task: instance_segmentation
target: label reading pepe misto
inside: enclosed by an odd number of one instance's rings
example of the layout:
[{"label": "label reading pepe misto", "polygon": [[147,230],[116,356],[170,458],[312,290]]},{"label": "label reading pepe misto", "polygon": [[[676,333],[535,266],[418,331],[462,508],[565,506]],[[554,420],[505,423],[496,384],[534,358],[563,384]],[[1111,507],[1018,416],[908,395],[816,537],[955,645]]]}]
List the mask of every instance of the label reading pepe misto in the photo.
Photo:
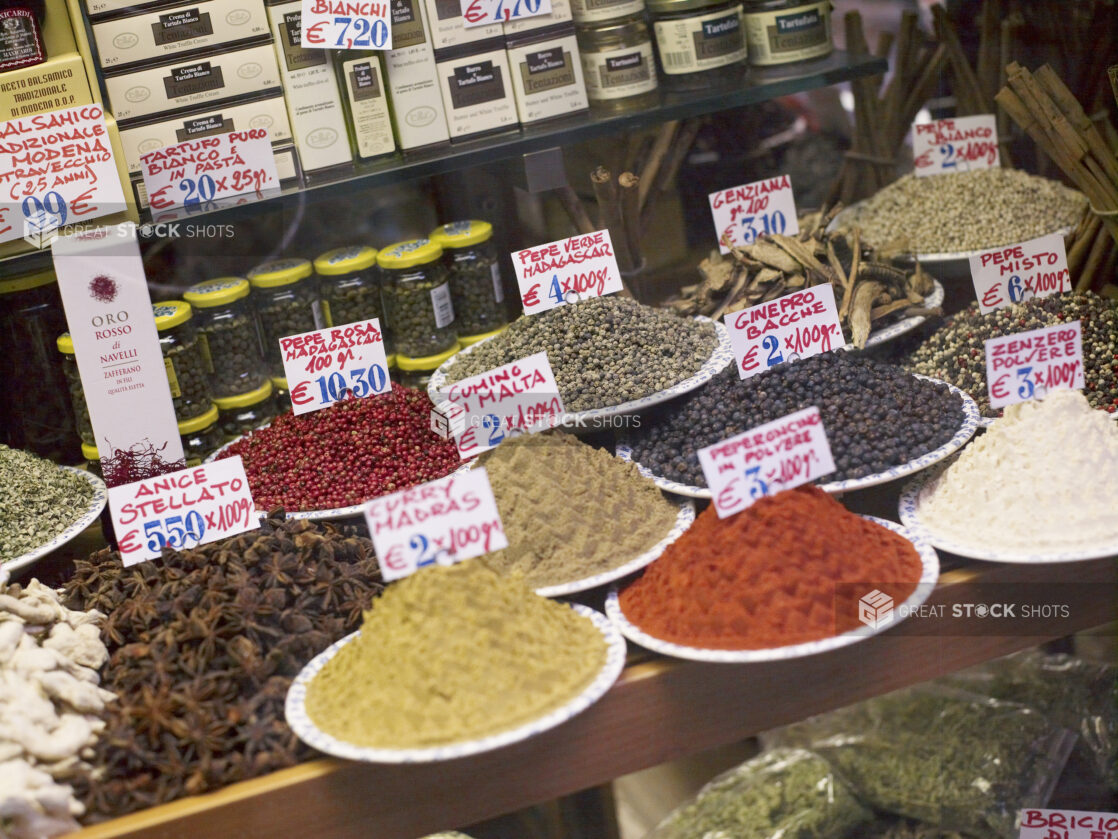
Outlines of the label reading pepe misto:
[{"label": "label reading pepe misto", "polygon": [[760,66],[775,65],[795,62],[828,55],[833,49],[831,30],[831,5],[828,1],[798,5],[779,11],[749,12],[745,14],[745,24],[750,64]]}]

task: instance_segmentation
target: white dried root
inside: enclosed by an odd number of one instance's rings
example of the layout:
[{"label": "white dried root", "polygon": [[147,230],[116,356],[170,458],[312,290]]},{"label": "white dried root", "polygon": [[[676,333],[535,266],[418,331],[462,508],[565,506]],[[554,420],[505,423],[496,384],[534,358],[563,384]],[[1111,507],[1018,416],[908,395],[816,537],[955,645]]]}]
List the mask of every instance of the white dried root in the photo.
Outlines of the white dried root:
[{"label": "white dried root", "polygon": [[25,587],[7,584],[7,574],[0,568],[0,839],[45,839],[78,829],[75,819],[84,810],[64,780],[93,772],[84,759],[106,725],[99,715],[115,695],[99,687],[98,669],[109,656],[99,636],[100,613],[71,611],[62,604],[58,593],[34,580]]}]

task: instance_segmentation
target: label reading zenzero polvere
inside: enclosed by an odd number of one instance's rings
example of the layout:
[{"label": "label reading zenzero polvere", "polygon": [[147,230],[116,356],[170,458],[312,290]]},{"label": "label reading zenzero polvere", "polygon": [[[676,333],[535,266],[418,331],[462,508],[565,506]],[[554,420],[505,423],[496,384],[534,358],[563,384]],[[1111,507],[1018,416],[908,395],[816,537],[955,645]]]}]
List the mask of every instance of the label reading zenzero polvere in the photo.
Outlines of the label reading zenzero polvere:
[{"label": "label reading zenzero polvere", "polygon": [[1002,336],[984,341],[989,402],[992,408],[999,408],[1010,404],[1042,398],[1053,389],[1081,389],[1085,386],[1081,325],[1078,320],[1044,328]]}]

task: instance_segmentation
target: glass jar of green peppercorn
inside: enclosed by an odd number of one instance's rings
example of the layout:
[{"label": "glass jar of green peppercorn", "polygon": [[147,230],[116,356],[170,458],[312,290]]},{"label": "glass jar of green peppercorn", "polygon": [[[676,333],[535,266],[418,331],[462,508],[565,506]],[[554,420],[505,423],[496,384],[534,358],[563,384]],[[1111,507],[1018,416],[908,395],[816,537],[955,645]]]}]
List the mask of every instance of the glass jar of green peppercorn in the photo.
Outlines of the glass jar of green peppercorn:
[{"label": "glass jar of green peppercorn", "polygon": [[327,251],[314,260],[314,269],[319,278],[319,289],[323,316],[327,326],[339,326],[374,318],[378,319],[385,344],[385,351],[390,361],[394,351],[390,327],[384,315],[380,280],[377,268],[377,250],[368,246],[350,246]]},{"label": "glass jar of green peppercorn", "polygon": [[236,277],[224,277],[191,286],[183,296],[196,311],[197,330],[200,340],[205,341],[213,367],[211,381],[214,397],[231,396],[258,388],[267,381],[254,315],[249,299],[250,285],[247,280]]},{"label": "glass jar of green peppercorn", "polygon": [[219,426],[224,439],[228,441],[236,438],[267,423],[276,416],[277,412],[272,382],[267,380],[261,387],[249,392],[232,396],[215,398],[215,403],[219,411]]},{"label": "glass jar of green peppercorn", "polygon": [[188,467],[199,465],[225,442],[218,424],[219,412],[216,405],[211,405],[210,409],[204,413],[191,419],[178,422],[178,428]]},{"label": "glass jar of green peppercorn", "polygon": [[285,375],[279,342],[281,338],[323,328],[325,324],[319,310],[312,265],[308,259],[290,258],[268,262],[251,269],[247,275],[253,289],[257,314],[259,319],[264,356],[270,377]]},{"label": "glass jar of green peppercorn", "polygon": [[91,423],[89,412],[76,362],[74,345],[70,335],[67,331],[56,338],[56,345],[62,356],[62,368],[66,381],[75,418],[75,427],[82,444],[95,445],[95,438]]},{"label": "glass jar of green peppercorn", "polygon": [[207,347],[203,339],[198,337],[192,318],[192,307],[186,301],[165,301],[152,306],[177,420],[182,421],[207,413],[213,405],[209,381],[213,368]]},{"label": "glass jar of green peppercorn", "polygon": [[95,445],[83,442],[81,446],[82,455],[86,463],[85,469],[100,478],[103,478],[99,452]]},{"label": "glass jar of green peppercorn", "polygon": [[383,272],[383,296],[387,318],[394,331],[397,366],[404,370],[405,359],[420,359],[458,349],[458,343],[447,267],[442,260],[442,247],[426,238],[392,244],[378,253],[377,262]]},{"label": "glass jar of green peppercorn", "polygon": [[393,382],[419,390],[425,390],[435,370],[461,350],[461,344],[457,342],[454,347],[446,351],[432,356],[416,358],[397,355],[397,362],[398,372],[392,375]]},{"label": "glass jar of green peppercorn", "polygon": [[289,389],[286,377],[282,376],[272,376],[270,380],[272,385],[274,398],[277,408],[277,412],[281,413],[290,407],[290,402]]},{"label": "glass jar of green peppercorn", "polygon": [[507,313],[504,303],[504,293],[496,249],[492,241],[492,225],[486,221],[466,220],[448,223],[437,228],[430,234],[430,239],[442,247],[450,270],[450,282],[456,329],[460,338],[485,335],[501,328],[507,323]]}]

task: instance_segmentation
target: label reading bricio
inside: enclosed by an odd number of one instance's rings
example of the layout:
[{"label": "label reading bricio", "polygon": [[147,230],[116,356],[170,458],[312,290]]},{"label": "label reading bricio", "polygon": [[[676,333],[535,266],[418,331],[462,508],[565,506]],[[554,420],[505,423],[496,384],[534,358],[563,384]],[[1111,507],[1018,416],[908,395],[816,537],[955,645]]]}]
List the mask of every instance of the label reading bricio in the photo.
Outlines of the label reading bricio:
[{"label": "label reading bricio", "polygon": [[1118,835],[1118,813],[1047,809],[1025,809],[1020,812],[1020,826],[1019,839],[1115,839]]},{"label": "label reading bricio", "polygon": [[845,346],[834,297],[833,285],[822,284],[787,294],[773,300],[741,311],[728,314],[724,318],[741,378],[746,379],[782,362],[796,360],[827,352]]},{"label": "label reading bricio", "polygon": [[775,177],[715,192],[708,196],[721,253],[728,254],[731,248],[754,244],[758,235],[776,234],[793,236],[799,233],[798,220],[791,182],[788,174]]},{"label": "label reading bricio", "polygon": [[1011,404],[1041,398],[1053,389],[1082,389],[1085,383],[1083,362],[1081,325],[1078,320],[1053,326],[985,340],[986,368],[989,400],[992,408],[999,408]]},{"label": "label reading bricio", "polygon": [[1044,297],[1070,291],[1072,287],[1063,235],[1049,234],[1020,244],[987,250],[969,258],[971,275],[980,309],[983,314],[1036,297]]},{"label": "label reading bricio", "polygon": [[993,114],[947,119],[913,125],[912,135],[915,175],[920,176],[971,171],[998,167],[1000,163],[996,119]]}]

